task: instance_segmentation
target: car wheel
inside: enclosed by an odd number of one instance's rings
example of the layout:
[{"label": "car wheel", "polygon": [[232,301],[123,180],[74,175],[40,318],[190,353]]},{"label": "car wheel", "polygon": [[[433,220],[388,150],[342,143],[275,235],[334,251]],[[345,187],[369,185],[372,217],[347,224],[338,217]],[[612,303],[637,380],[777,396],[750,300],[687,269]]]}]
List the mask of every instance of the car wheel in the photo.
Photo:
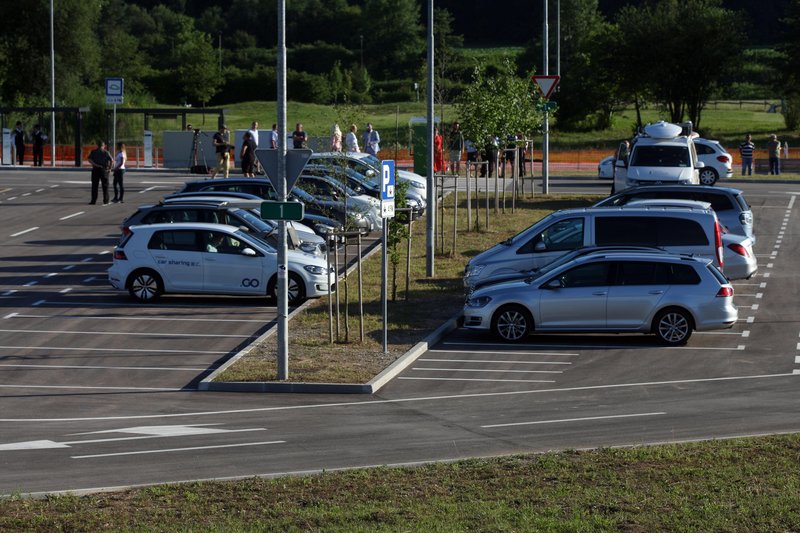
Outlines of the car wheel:
[{"label": "car wheel", "polygon": [[[297,274],[293,272],[290,272],[288,278],[288,286],[287,290],[288,294],[288,305],[292,306],[296,306],[303,302],[306,298],[306,293],[303,279]],[[277,304],[277,276],[275,276],[270,280],[269,287],[269,295]]]},{"label": "car wheel", "polygon": [[718,175],[716,171],[712,168],[707,168],[707,167],[700,170],[699,175],[699,180],[701,185],[710,186],[714,185],[718,179]]},{"label": "car wheel", "polygon": [[140,302],[145,303],[154,301],[162,294],[164,289],[162,280],[156,272],[148,269],[143,269],[135,272],[129,277],[128,286],[129,293],[132,298]]},{"label": "car wheel", "polygon": [[653,330],[661,343],[670,346],[676,346],[686,344],[692,333],[693,327],[693,322],[689,313],[684,310],[676,308],[672,308],[661,311],[655,318]]},{"label": "car wheel", "polygon": [[492,330],[495,335],[504,341],[509,342],[519,342],[525,339],[533,330],[533,320],[529,311],[525,308],[519,305],[509,305],[501,308],[495,313],[492,322]]}]

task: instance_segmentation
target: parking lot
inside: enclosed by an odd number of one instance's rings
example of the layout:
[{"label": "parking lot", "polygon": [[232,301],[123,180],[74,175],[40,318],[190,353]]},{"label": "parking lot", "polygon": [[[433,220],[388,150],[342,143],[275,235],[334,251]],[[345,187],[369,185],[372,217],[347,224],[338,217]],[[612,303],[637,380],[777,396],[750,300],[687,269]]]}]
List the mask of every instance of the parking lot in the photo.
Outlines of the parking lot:
[{"label": "parking lot", "polygon": [[[0,426],[1,494],[14,491],[71,490],[190,479],[302,472],[381,464],[395,464],[522,451],[614,445],[798,430],[796,375],[800,377],[800,319],[797,315],[797,198],[800,188],[790,184],[743,184],[756,218],[758,273],[752,279],[734,282],[740,321],[730,330],[695,334],[686,347],[665,348],[646,335],[535,335],[515,346],[496,343],[492,337],[456,329],[374,396],[232,394],[195,392],[196,381],[231,353],[262,333],[275,317],[271,301],[259,298],[167,296],[154,305],[136,304],[109,287],[104,277],[117,236],[116,226],[137,204],[155,201],[181,184],[180,176],[133,174],[125,205],[88,206],[88,172],[30,173],[4,173],[0,196],[3,253],[0,268],[0,396],[4,408]],[[565,183],[568,192],[599,192],[597,181]]]}]

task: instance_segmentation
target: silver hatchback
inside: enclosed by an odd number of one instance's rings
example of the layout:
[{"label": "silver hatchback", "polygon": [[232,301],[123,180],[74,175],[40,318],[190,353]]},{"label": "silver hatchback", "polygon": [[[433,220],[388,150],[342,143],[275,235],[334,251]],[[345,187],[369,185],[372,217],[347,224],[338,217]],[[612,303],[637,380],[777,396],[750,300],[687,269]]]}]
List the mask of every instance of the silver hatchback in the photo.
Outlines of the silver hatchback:
[{"label": "silver hatchback", "polygon": [[710,260],[694,257],[655,254],[609,253],[581,257],[539,277],[488,286],[471,294],[464,307],[464,326],[469,329],[490,330],[504,342],[521,342],[532,332],[626,332],[653,333],[665,345],[681,345],[686,343],[694,330],[701,331],[732,328],[738,317],[738,310],[733,304],[733,287]]}]

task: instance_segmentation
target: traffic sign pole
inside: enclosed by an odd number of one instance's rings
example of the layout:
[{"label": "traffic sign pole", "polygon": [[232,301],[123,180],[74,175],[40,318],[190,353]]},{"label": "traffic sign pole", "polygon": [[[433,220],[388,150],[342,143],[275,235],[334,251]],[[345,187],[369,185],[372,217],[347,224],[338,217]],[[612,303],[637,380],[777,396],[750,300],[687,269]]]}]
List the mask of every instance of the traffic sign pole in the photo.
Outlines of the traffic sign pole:
[{"label": "traffic sign pole", "polygon": [[383,219],[382,236],[382,262],[381,271],[382,279],[381,292],[383,323],[383,347],[384,353],[388,353],[388,306],[387,302],[388,284],[388,255],[387,251],[388,237],[388,226],[395,213],[395,162],[392,160],[385,160],[381,162],[381,215]]},{"label": "traffic sign pole", "polygon": [[[285,202],[287,197],[286,180],[286,54],[285,27],[285,0],[278,0],[277,84],[278,106],[278,122],[277,171],[279,188],[276,188],[279,201]],[[286,221],[280,220],[279,225],[277,304],[278,337],[277,342],[277,380],[282,381],[288,380],[288,285],[287,244]]]}]

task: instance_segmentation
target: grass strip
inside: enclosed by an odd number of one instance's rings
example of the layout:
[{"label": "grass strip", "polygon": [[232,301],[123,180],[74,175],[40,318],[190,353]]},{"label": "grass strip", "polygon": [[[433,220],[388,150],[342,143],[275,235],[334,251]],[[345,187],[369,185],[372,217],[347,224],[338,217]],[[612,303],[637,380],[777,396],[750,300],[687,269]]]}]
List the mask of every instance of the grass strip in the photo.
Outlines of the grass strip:
[{"label": "grass strip", "polygon": [[433,464],[415,467],[356,470],[274,479],[252,478],[237,481],[185,483],[86,496],[54,496],[39,500],[14,497],[0,500],[0,530],[5,532],[120,531],[311,531],[344,532],[422,531],[427,532],[474,531],[616,531],[639,532],[666,531],[796,531],[800,529],[800,438],[799,434],[682,444],[524,455]]}]

